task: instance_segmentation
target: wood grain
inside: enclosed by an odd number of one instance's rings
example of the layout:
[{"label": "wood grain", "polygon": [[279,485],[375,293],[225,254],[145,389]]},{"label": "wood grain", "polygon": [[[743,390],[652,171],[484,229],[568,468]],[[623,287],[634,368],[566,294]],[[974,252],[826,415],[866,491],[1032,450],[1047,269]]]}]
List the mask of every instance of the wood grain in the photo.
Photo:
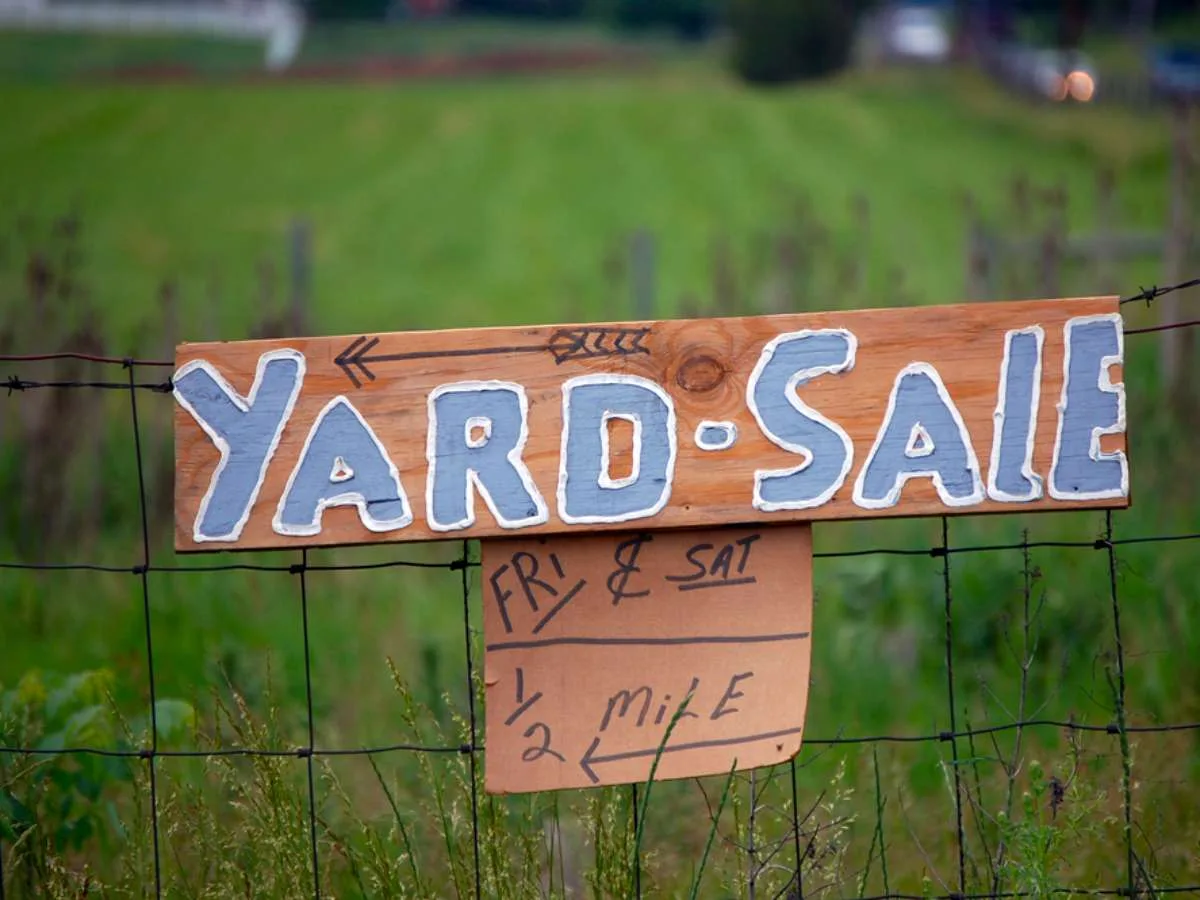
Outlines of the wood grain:
[{"label": "wood grain", "polygon": [[[220,457],[216,445],[186,410],[176,405],[176,547],[182,551],[271,548],[514,535],[498,525],[484,502],[476,501],[474,526],[448,534],[430,529],[425,515],[427,396],[437,385],[464,380],[501,378],[523,385],[528,396],[530,433],[523,457],[549,508],[549,522],[519,530],[521,535],[797,521],[1124,507],[1130,497],[1086,501],[1043,498],[1022,504],[988,500],[957,508],[943,504],[927,477],[910,480],[894,508],[867,510],[852,502],[851,487],[876,438],[897,372],[917,360],[936,367],[965,423],[986,480],[1006,331],[1036,325],[1046,330],[1033,469],[1045,479],[1050,474],[1063,378],[1064,325],[1071,317],[1118,313],[1118,299],[1105,297],[652,322],[452,330],[381,334],[359,368],[347,348],[368,346],[358,335],[180,345],[176,361],[208,360],[243,396],[251,389],[260,353],[285,347],[304,353],[308,374],[244,529],[236,543],[195,543],[192,527]],[[617,524],[569,525],[560,520],[556,500],[562,420],[561,386],[567,378],[596,372],[640,375],[661,385],[673,399],[677,417],[678,455],[669,503],[653,517]],[[758,427],[746,403],[747,382],[766,342],[783,332],[846,327],[858,337],[856,364],[850,372],[819,377],[799,389],[802,401],[839,423],[854,441],[854,461],[846,481],[828,502],[816,509],[764,513],[751,506],[755,470],[795,467],[801,458],[774,445]],[[279,535],[272,529],[272,517],[317,412],[338,394],[346,396],[376,432],[398,470],[415,518],[408,526],[385,534],[366,530],[353,507],[325,509],[320,534],[301,537]],[[585,352],[560,361],[549,349],[565,330],[611,327],[648,329],[632,353],[604,356]],[[737,424],[738,441],[725,451],[701,451],[692,436],[703,420],[728,420]],[[628,470],[627,445],[615,428],[613,470]],[[1125,450],[1125,433],[1104,436],[1103,451]],[[1122,366],[1109,370],[1114,383],[1122,381]],[[404,353],[406,359],[380,359]]]}]

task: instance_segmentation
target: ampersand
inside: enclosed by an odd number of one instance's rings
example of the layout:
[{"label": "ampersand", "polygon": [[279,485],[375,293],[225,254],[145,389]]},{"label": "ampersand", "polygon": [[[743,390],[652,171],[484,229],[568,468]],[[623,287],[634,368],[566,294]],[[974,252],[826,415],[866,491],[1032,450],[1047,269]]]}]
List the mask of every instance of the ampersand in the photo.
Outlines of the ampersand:
[{"label": "ampersand", "polygon": [[649,589],[638,591],[627,591],[626,587],[631,576],[641,571],[636,563],[643,545],[651,541],[652,535],[642,534],[618,543],[614,553],[614,561],[617,566],[607,578],[607,588],[612,596],[612,602],[615,607],[622,599],[646,596],[650,593]]}]

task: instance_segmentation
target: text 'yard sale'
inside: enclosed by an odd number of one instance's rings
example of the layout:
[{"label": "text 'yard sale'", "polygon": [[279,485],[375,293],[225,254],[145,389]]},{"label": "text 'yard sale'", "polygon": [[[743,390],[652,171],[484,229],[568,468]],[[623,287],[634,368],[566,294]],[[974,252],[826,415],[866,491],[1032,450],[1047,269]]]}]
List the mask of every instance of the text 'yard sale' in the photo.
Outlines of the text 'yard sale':
[{"label": "text 'yard sale'", "polygon": [[241,549],[625,529],[1128,505],[1122,322],[1115,297],[676,321],[479,329],[181,345],[174,382],[177,411],[177,547],[182,550]]}]

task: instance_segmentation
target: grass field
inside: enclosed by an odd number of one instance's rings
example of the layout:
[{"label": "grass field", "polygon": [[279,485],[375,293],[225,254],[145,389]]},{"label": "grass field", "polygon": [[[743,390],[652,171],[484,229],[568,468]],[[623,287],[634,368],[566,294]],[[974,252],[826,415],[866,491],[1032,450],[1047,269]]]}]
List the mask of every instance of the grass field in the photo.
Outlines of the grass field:
[{"label": "grass field", "polygon": [[[133,334],[155,327],[153,297],[165,277],[180,286],[183,339],[240,338],[260,318],[253,269],[264,253],[282,259],[284,227],[297,215],[314,225],[313,329],[328,334],[630,316],[627,291],[604,275],[604,258],[633,229],[650,228],[658,235],[660,315],[674,315],[683,296],[710,294],[713,240],[726,236],[744,262],[760,234],[786,219],[802,194],[839,242],[855,241],[848,201],[859,192],[871,201],[867,288],[851,297],[823,291],[802,297],[803,308],[963,300],[963,191],[973,191],[985,212],[1001,217],[1009,178],[1018,174],[1070,186],[1072,225],[1087,227],[1096,171],[1105,165],[1121,172],[1121,199],[1130,227],[1159,228],[1165,219],[1166,132],[1158,120],[1098,109],[1028,109],[963,72],[854,76],[800,89],[751,93],[701,61],[676,63],[651,73],[363,86],[0,86],[0,207],[6,217],[51,216],[78,202],[83,224],[84,277],[115,353],[135,352]],[[317,744],[343,747],[403,740],[409,731],[384,660],[388,657],[448,730],[465,701],[458,573],[385,570],[386,574],[326,573],[310,576]],[[934,733],[947,727],[941,561],[919,557],[820,562],[810,734]],[[210,688],[226,677],[265,715],[268,672],[284,744],[305,743],[303,649],[295,580],[287,574],[150,575],[158,696],[191,700],[211,722]],[[115,696],[129,709],[147,698],[140,582],[127,574],[4,574],[0,581],[5,629],[0,682],[8,687],[32,668],[62,672],[111,667]],[[1121,548],[1131,718],[1141,722],[1194,720],[1200,712],[1195,554],[1188,543]],[[1044,601],[1030,695],[1044,717],[1108,722],[1111,616],[1107,561],[1096,551],[1037,550]],[[1004,642],[1023,601],[1019,552],[954,558],[959,705],[973,724],[1008,721],[1020,690],[1020,673]],[[919,890],[930,867],[952,882],[952,805],[947,799],[942,746],[885,746],[878,757],[890,798],[892,889]],[[1185,455],[1155,409],[1153,342],[1129,344],[1133,455],[1136,508],[1115,518],[1118,535],[1200,532],[1195,488],[1172,475]],[[1195,868],[1197,744],[1186,734],[1140,739],[1136,751],[1142,841],[1161,880]],[[1055,873],[1119,886],[1119,760],[1112,737],[1087,741],[1086,814]],[[96,533],[46,555],[127,564],[139,554],[134,471],[123,396],[107,408],[112,436],[103,459],[112,518]],[[690,784],[656,786],[647,839],[652,876],[663,891],[689,880],[709,824]],[[865,867],[876,815],[870,748],[802,755],[801,804],[809,806],[845,766],[846,795],[835,812],[860,818],[840,841],[848,870]],[[266,824],[249,801],[220,821],[233,841],[280,831],[280,847],[258,857],[265,895],[296,896],[279,867],[306,865],[304,815]],[[1059,515],[952,522],[954,545],[1032,538],[1090,540],[1101,532],[1102,516]],[[939,521],[819,528],[816,549],[939,544]],[[369,818],[390,812],[366,763],[337,763],[358,813]],[[453,546],[317,553],[321,559],[453,558]],[[426,796],[431,777],[405,756],[378,760],[397,773],[402,799]],[[420,841],[442,892],[463,846],[442,847],[434,830]],[[539,816],[489,830],[503,856],[541,824]],[[327,872],[350,885],[349,851],[326,836]],[[1063,738],[1047,732],[1035,747],[1047,769],[1070,758]],[[719,845],[714,858],[722,875],[741,892],[735,851]],[[204,849],[194,843],[167,868],[184,873]],[[1150,263],[1127,273],[1129,287],[1158,278]],[[120,858],[144,876],[145,843],[130,851]],[[1003,792],[993,768],[981,778],[989,797]],[[157,561],[169,560],[166,528],[157,531]],[[490,859],[487,872],[501,885],[505,866]],[[172,761],[164,778],[195,772]],[[16,290],[12,256],[4,284]],[[866,890],[879,889],[878,862]]]}]

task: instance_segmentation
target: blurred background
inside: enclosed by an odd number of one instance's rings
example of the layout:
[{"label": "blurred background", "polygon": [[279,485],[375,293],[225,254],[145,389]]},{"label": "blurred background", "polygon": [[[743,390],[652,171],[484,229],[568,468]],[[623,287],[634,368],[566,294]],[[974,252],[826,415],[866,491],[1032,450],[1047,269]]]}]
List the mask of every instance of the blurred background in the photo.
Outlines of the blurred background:
[{"label": "blurred background", "polygon": [[[1200,275],[1200,4],[1193,0],[879,2],[827,0],[0,0],[0,355],[55,353],[170,360],[181,341],[1122,294]],[[0,408],[0,739],[42,754],[0,753],[0,877],[10,897],[142,896],[153,886],[156,853],[165,896],[311,896],[306,763],[294,757],[159,759],[157,841],[144,762],[57,752],[62,748],[143,746],[153,677],[160,747],[305,746],[310,702],[318,747],[461,742],[467,706],[459,573],[435,568],[313,572],[309,579],[310,667],[289,553],[218,557],[218,562],[285,568],[181,573],[172,551],[172,399],[160,391],[139,396],[140,445],[135,447],[127,391],[29,389],[28,385],[128,379],[73,360],[4,362],[9,391]],[[1103,514],[952,519],[953,545],[1080,544],[953,557],[958,727],[1005,726],[1030,718],[1154,726],[1200,720],[1200,559],[1191,540],[1123,544],[1119,558],[1124,643],[1116,654]],[[785,841],[788,803],[810,810],[804,884],[843,896],[960,890],[952,764],[940,743],[805,747],[793,785],[788,771],[735,780],[720,814],[723,779],[656,786],[642,846],[646,896],[682,894],[705,859],[704,896],[800,896],[770,849]],[[971,743],[966,836],[968,891],[1033,891],[1079,886],[1148,890],[1200,880],[1200,756],[1193,728],[1132,738],[1014,729]],[[943,561],[920,555],[820,559],[808,736],[935,733],[948,728]],[[316,788],[322,887],[335,896],[471,896],[470,770],[461,757],[390,754],[322,760]],[[486,800],[483,875],[486,896],[622,896],[629,862],[626,793]],[[1191,328],[1130,337],[1127,352],[1134,508],[1113,517],[1119,539],[1200,534],[1194,442],[1199,386]],[[940,521],[822,525],[816,550],[939,546]],[[458,545],[315,551],[310,563],[449,562]],[[1123,308],[1131,329],[1198,318],[1195,289]],[[143,511],[153,568],[141,581]],[[164,381],[169,369],[136,368],[139,380]]]}]

